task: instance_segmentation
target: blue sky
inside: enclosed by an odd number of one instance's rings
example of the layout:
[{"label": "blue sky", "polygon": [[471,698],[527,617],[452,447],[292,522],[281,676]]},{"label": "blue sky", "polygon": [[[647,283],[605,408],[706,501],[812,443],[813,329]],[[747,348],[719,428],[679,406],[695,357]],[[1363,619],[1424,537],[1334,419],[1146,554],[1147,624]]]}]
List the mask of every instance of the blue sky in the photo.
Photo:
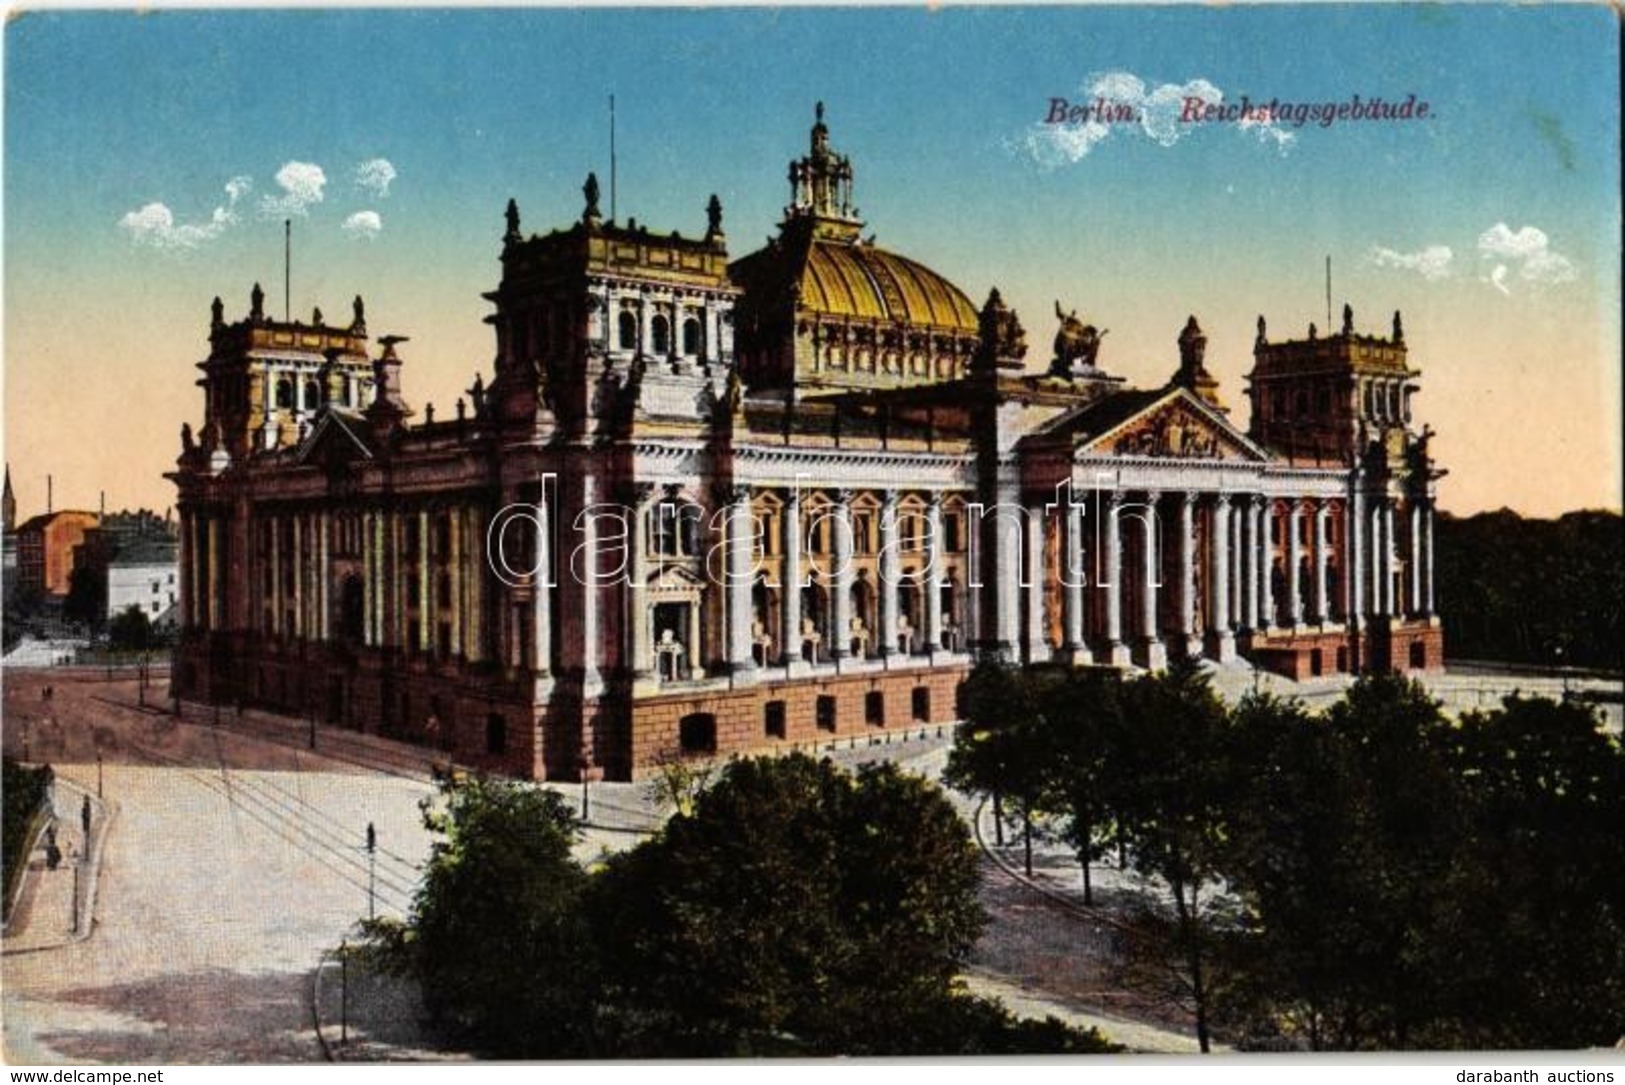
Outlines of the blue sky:
[{"label": "blue sky", "polygon": [[[236,317],[257,277],[281,309],[281,213],[262,209],[290,162],[319,167],[326,182],[295,218],[294,310],[343,312],[355,292],[366,294],[373,328],[412,335],[407,393],[446,404],[492,354],[479,293],[495,285],[503,203],[517,196],[529,231],[575,218],[587,169],[608,175],[607,95],[617,95],[621,212],[661,230],[703,231],[706,197],[721,194],[734,256],[753,250],[773,231],[786,198],[784,163],[804,152],[813,101],[827,102],[833,142],[855,160],[857,200],[882,244],[933,265],[979,301],[996,284],[1022,313],[1041,365],[1055,298],[1111,330],[1101,362],[1145,384],[1166,378],[1186,313],[1197,313],[1210,334],[1210,358],[1240,416],[1255,314],[1288,335],[1324,317],[1323,258],[1333,256],[1336,301],[1350,300],[1364,329],[1381,330],[1401,307],[1425,391],[1418,403],[1454,470],[1443,500],[1463,511],[1506,503],[1536,511],[1619,502],[1619,47],[1614,15],[1605,7],[1331,6],[1301,7],[780,10],[657,10],[26,13],[7,24],[5,73],[6,353],[8,452],[25,509],[48,468],[80,505],[108,487],[114,503],[164,503],[179,423],[199,420],[191,364],[204,353],[208,299],[218,292]],[[1077,155],[1078,135],[1042,127],[1051,97],[1087,100],[1089,86],[1134,87],[1168,87],[1313,102],[1416,94],[1432,105],[1431,120],[1281,130],[1178,126],[1164,136],[1123,125]],[[356,184],[355,169],[382,158],[394,174],[386,192]],[[83,438],[85,425],[123,441],[118,458]],[[131,386],[87,401],[115,365]],[[159,235],[149,210],[161,202],[172,231]],[[1509,426],[1528,435],[1508,456]]]}]

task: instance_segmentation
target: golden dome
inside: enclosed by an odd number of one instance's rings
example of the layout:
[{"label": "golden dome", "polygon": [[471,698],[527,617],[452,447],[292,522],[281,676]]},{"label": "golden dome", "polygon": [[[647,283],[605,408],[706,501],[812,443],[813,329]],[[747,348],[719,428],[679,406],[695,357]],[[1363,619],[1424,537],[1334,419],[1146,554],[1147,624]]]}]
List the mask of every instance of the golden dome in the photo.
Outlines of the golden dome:
[{"label": "golden dome", "polygon": [[978,326],[976,310],[966,295],[942,276],[912,260],[870,245],[814,238],[797,277],[799,308],[810,313],[875,320],[975,335]]}]

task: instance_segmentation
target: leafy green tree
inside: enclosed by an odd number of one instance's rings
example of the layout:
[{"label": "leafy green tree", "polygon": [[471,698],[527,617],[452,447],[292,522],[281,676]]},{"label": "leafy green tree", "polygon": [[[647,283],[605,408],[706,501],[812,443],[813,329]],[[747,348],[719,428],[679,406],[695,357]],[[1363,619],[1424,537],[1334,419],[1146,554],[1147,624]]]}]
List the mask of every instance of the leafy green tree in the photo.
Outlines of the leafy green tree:
[{"label": "leafy green tree", "polygon": [[977,856],[964,825],[936,787],[887,765],[865,767],[854,776],[800,755],[731,763],[688,815],[678,815],[655,839],[612,859],[594,887],[590,911],[598,942],[606,951],[606,998],[615,1008],[616,1047],[627,1055],[824,1054],[925,1054],[917,1045],[931,1039],[930,1012],[950,1006],[955,977],[985,921],[976,897]]},{"label": "leafy green tree", "polygon": [[1335,1045],[1335,1025],[1358,1011],[1346,988],[1345,948],[1362,936],[1362,868],[1357,864],[1358,842],[1350,838],[1354,800],[1346,746],[1323,719],[1309,715],[1301,702],[1256,693],[1244,698],[1234,711],[1233,755],[1247,782],[1236,790],[1223,863],[1226,880],[1244,899],[1250,937],[1228,947],[1242,958],[1232,962],[1242,977],[1231,991],[1229,1012],[1242,1023],[1303,1040],[1314,1051]]},{"label": "leafy green tree", "polygon": [[114,617],[109,628],[109,642],[115,649],[142,651],[150,649],[154,642],[152,626],[145,612],[138,605],[132,605]]},{"label": "leafy green tree", "polygon": [[1094,905],[1090,865],[1100,859],[1105,849],[1104,830],[1113,816],[1113,789],[1123,730],[1118,677],[1112,672],[1090,669],[1071,672],[1041,691],[1043,703],[1042,719],[1052,732],[1042,746],[1047,755],[1047,805],[1065,818],[1062,836],[1073,849],[1081,868],[1085,905]]},{"label": "leafy green tree", "polygon": [[963,720],[942,778],[948,785],[964,792],[991,796],[1002,845],[1002,799],[1012,800],[1022,818],[1026,873],[1031,877],[1033,820],[1045,798],[1051,777],[1051,746],[1055,732],[1044,716],[1056,703],[1041,692],[1059,673],[1051,669],[1026,669],[999,661],[984,661],[974,668],[960,688],[959,707]]},{"label": "leafy green tree", "polygon": [[1564,1048],[1609,1045],[1617,1040],[1625,1018],[1625,835],[1619,828],[1625,806],[1625,761],[1618,737],[1603,732],[1590,712],[1577,705],[1513,696],[1498,711],[1468,715],[1454,733],[1453,769],[1460,790],[1464,825],[1448,876],[1440,885],[1436,938],[1450,959],[1453,997],[1445,1007],[1451,1024],[1439,1043],[1463,1047]]},{"label": "leafy green tree", "polygon": [[69,589],[63,603],[63,615],[69,620],[94,628],[100,628],[104,622],[107,606],[107,599],[105,570],[100,571],[87,567],[77,567],[70,572]]},{"label": "leafy green tree", "polygon": [[1134,866],[1143,874],[1160,878],[1168,888],[1174,915],[1174,935],[1202,1052],[1210,1050],[1209,914],[1204,895],[1221,872],[1225,834],[1237,781],[1230,758],[1227,710],[1196,663],[1182,660],[1165,673],[1143,676],[1125,684],[1121,694],[1123,719],[1133,738],[1117,760],[1127,784],[1120,789],[1119,804],[1129,828]]},{"label": "leafy green tree", "polygon": [[570,807],[559,795],[530,785],[475,776],[449,776],[441,779],[439,803],[424,802],[424,824],[438,835],[406,925],[377,922],[366,925],[375,949],[418,978],[428,1012],[454,1039],[494,1056],[516,1058],[577,1058],[590,1055],[594,989],[591,945],[580,905],[588,876],[570,855],[578,828]]},{"label": "leafy green tree", "polygon": [[1342,948],[1341,1005],[1346,1013],[1336,1035],[1338,1047],[1413,1047],[1435,1014],[1450,970],[1440,965],[1432,915],[1461,827],[1454,782],[1446,756],[1446,726],[1438,705],[1420,683],[1387,674],[1358,681],[1327,713],[1328,726],[1343,748],[1348,770],[1342,854],[1347,878],[1339,892],[1352,908]]}]

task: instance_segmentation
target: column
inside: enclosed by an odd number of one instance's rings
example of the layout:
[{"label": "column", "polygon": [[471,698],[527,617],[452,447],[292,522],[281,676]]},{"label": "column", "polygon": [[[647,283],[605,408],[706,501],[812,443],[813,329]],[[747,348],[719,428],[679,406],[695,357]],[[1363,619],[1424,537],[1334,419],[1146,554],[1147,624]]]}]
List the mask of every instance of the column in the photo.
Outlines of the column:
[{"label": "column", "polygon": [[1395,507],[1392,501],[1387,501],[1383,506],[1384,529],[1384,539],[1386,611],[1391,616],[1398,617],[1402,615],[1402,602],[1396,578],[1399,554],[1396,527]]},{"label": "column", "polygon": [[1242,542],[1247,514],[1243,504],[1232,503],[1227,522],[1228,553],[1230,558],[1229,599],[1227,614],[1233,634],[1241,626],[1244,609],[1244,599],[1248,585],[1243,576],[1244,547]]},{"label": "column", "polygon": [[1240,555],[1243,576],[1239,585],[1240,611],[1233,617],[1235,626],[1255,631],[1259,628],[1259,553],[1256,521],[1250,500],[1243,496],[1234,508],[1236,529],[1233,542]]},{"label": "column", "polygon": [[1347,618],[1352,623],[1364,619],[1364,579],[1366,565],[1364,551],[1365,536],[1364,511],[1364,494],[1356,487],[1351,498],[1350,512],[1347,522],[1348,538],[1345,545],[1345,559],[1348,564],[1348,574],[1346,578],[1349,596]]},{"label": "column", "polygon": [[1371,584],[1372,592],[1371,611],[1373,615],[1381,616],[1386,615],[1386,592],[1383,585],[1383,578],[1385,566],[1383,530],[1384,526],[1383,507],[1383,498],[1377,497],[1370,512],[1371,520],[1370,547],[1371,559]]},{"label": "column", "polygon": [[1146,666],[1152,670],[1165,668],[1167,664],[1166,649],[1159,637],[1158,604],[1160,572],[1157,506],[1161,496],[1158,491],[1149,491],[1146,496],[1146,511],[1142,519],[1142,600],[1141,630],[1146,656]]},{"label": "column", "polygon": [[531,658],[526,661],[535,678],[545,678],[550,674],[552,658],[552,619],[551,551],[552,539],[551,514],[544,492],[535,505],[534,537],[531,612]]},{"label": "column", "polygon": [[756,669],[751,645],[752,579],[752,521],[749,486],[733,485],[724,492],[729,504],[726,520],[725,589],[729,672],[735,675],[751,677]]},{"label": "column", "polygon": [[1108,498],[1105,547],[1106,573],[1105,583],[1101,585],[1106,594],[1105,609],[1105,630],[1109,648],[1108,663],[1121,667],[1129,661],[1122,640],[1121,617],[1121,536],[1119,514],[1124,499],[1120,491],[1113,491]]},{"label": "column", "polygon": [[418,544],[417,551],[418,567],[417,571],[419,603],[418,608],[419,622],[417,650],[427,653],[431,651],[433,644],[432,630],[434,610],[432,604],[431,555],[431,523],[427,508],[418,511]]},{"label": "column", "polygon": [[631,669],[635,681],[653,679],[655,671],[651,640],[651,609],[648,604],[648,536],[647,527],[650,510],[648,498],[654,493],[653,484],[633,484],[629,493],[630,519],[628,534],[630,580],[626,622],[630,623]]},{"label": "column", "polygon": [[835,573],[831,604],[833,619],[832,642],[829,646],[831,657],[838,662],[850,656],[851,587],[853,578],[852,553],[851,491],[842,488],[835,493],[834,520],[832,524]]},{"label": "column", "polygon": [[331,520],[331,513],[324,510],[318,514],[318,563],[316,573],[316,585],[318,601],[317,628],[317,638],[324,642],[331,637],[331,578],[330,574]]},{"label": "column", "polygon": [[1180,534],[1180,577],[1179,594],[1180,628],[1186,655],[1193,657],[1201,653],[1201,646],[1195,630],[1195,592],[1196,588],[1194,508],[1196,497],[1194,491],[1186,490],[1181,495],[1179,526]]},{"label": "column", "polygon": [[1319,502],[1315,510],[1313,559],[1314,563],[1315,614],[1317,622],[1323,625],[1330,621],[1328,570],[1328,521],[1330,510],[1324,502]]},{"label": "column", "polygon": [[1272,504],[1269,497],[1257,497],[1254,509],[1258,540],[1258,552],[1260,565],[1259,584],[1260,629],[1272,629],[1278,624],[1273,595],[1273,569],[1274,545],[1272,539]]},{"label": "column", "polygon": [[781,662],[787,667],[801,659],[802,640],[801,627],[802,554],[801,549],[803,540],[800,519],[800,493],[793,485],[787,490],[781,527],[783,556],[781,583]]},{"label": "column", "polygon": [[483,600],[487,557],[479,509],[470,506],[465,511],[469,552],[467,560],[465,650],[469,662],[481,662],[484,657],[484,613]]},{"label": "column", "polygon": [[308,538],[309,516],[301,514],[293,517],[291,521],[292,535],[293,615],[294,624],[290,632],[293,637],[302,639],[308,635],[308,593],[306,589],[309,556]]},{"label": "column", "polygon": [[1391,617],[1399,617],[1399,597],[1394,586],[1394,563],[1399,555],[1397,541],[1394,537],[1394,504],[1389,500],[1384,500],[1381,510],[1383,517],[1383,613]]},{"label": "column", "polygon": [[465,520],[462,508],[454,506],[448,513],[449,532],[448,574],[450,585],[450,652],[452,656],[460,658],[465,656],[463,641],[464,556],[464,542]]},{"label": "column", "polygon": [[369,510],[362,512],[360,518],[363,595],[363,623],[362,644],[370,648],[376,644],[375,623],[376,597],[374,540],[373,527],[374,514]]},{"label": "column", "polygon": [[399,648],[404,647],[401,633],[405,574],[401,560],[402,544],[399,512],[391,510],[380,514],[380,542],[379,565],[380,587],[380,620],[379,633],[381,645],[387,648]]},{"label": "column", "polygon": [[1293,497],[1287,507],[1288,545],[1286,559],[1287,564],[1286,573],[1290,623],[1294,630],[1302,626],[1304,614],[1301,576],[1302,552],[1300,522],[1300,500]]},{"label": "column", "polygon": [[[280,518],[273,516],[269,520],[271,536],[272,588],[270,601],[272,614],[271,631],[274,636],[281,636],[284,632],[283,624],[284,618],[283,602],[286,591],[283,575],[282,548],[282,528]],[[213,577],[213,540],[211,529],[210,545],[210,576]]]},{"label": "column", "polygon": [[1069,488],[1068,501],[1061,507],[1064,514],[1064,574],[1062,578],[1064,626],[1064,649],[1073,663],[1085,664],[1091,661],[1084,634],[1084,594],[1086,579],[1084,567],[1083,524],[1083,507],[1076,503]]},{"label": "column", "polygon": [[1410,504],[1409,541],[1410,545],[1409,579],[1410,595],[1408,611],[1412,616],[1423,612],[1422,584],[1423,551],[1422,540],[1422,511],[1420,503],[1414,500]]},{"label": "column", "polygon": [[1045,629],[1045,588],[1046,574],[1044,558],[1045,544],[1045,512],[1043,504],[1027,505],[1024,525],[1026,554],[1023,566],[1027,577],[1024,593],[1026,597],[1026,626],[1025,631],[1026,661],[1030,663],[1048,662],[1052,656]]},{"label": "column", "polygon": [[1230,599],[1229,577],[1231,569],[1230,553],[1232,524],[1230,496],[1223,492],[1216,496],[1212,511],[1210,539],[1210,621],[1213,637],[1212,658],[1223,663],[1234,658],[1234,637],[1229,605]]},{"label": "column", "polygon": [[[602,557],[598,543],[597,516],[587,515],[580,518],[579,544],[585,558],[583,583],[578,585],[581,610],[579,626],[583,696],[596,696],[602,686],[599,665],[601,649],[599,613],[602,582]],[[593,468],[582,465],[582,498],[579,508],[584,511],[596,506],[599,477]],[[564,581],[566,574],[562,567],[559,581]]]},{"label": "column", "polygon": [[943,616],[941,602],[942,585],[944,581],[942,565],[944,561],[942,539],[941,493],[935,491],[929,495],[927,508],[928,538],[927,570],[924,580],[926,635],[926,648],[929,653],[934,653],[942,649]]},{"label": "column", "polygon": [[900,572],[898,548],[901,544],[897,521],[897,491],[889,489],[884,491],[880,517],[879,602],[879,622],[881,629],[877,631],[879,652],[881,658],[888,658],[896,653],[898,639],[899,585]]},{"label": "column", "polygon": [[223,626],[224,583],[225,579],[221,559],[221,525],[219,516],[211,516],[208,520],[208,585],[207,590],[210,628],[217,630]]},{"label": "column", "polygon": [[1435,612],[1434,549],[1434,509],[1431,499],[1423,505],[1422,522],[1424,534],[1424,546],[1423,550],[1424,568],[1423,615],[1432,619]]}]

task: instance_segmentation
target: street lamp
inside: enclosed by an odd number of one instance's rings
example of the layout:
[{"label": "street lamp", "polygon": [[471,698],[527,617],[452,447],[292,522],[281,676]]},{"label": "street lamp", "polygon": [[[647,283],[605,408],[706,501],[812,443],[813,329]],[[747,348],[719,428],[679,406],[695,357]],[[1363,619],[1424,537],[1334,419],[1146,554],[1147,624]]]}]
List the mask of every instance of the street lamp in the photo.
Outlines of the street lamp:
[{"label": "street lamp", "polygon": [[366,831],[366,848],[369,858],[369,919],[375,918],[375,881],[376,859],[376,831],[373,823],[369,821]]}]

